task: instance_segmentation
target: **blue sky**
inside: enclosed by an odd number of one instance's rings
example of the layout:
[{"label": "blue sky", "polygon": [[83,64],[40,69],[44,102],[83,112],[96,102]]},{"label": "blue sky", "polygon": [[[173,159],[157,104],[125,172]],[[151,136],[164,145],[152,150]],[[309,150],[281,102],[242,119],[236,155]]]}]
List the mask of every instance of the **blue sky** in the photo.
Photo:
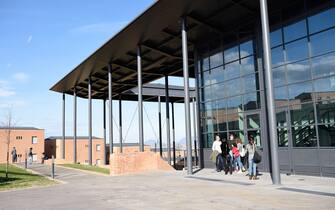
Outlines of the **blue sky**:
[{"label": "blue sky", "polygon": [[[138,15],[154,2],[153,0],[119,0],[107,1],[71,0],[73,1],[61,0],[54,1],[48,0],[1,0],[0,5],[0,92],[0,116],[2,120],[7,108],[11,107],[17,126],[34,126],[46,129],[46,136],[55,135],[61,135],[61,94],[52,92],[48,89],[110,38],[124,26]],[[156,140],[158,131],[157,124],[157,104],[145,103],[144,121],[145,125],[145,140]],[[130,123],[137,104],[132,102],[124,102],[124,123],[123,134],[128,133],[126,141],[130,142],[136,141],[138,132],[136,114],[132,124]],[[87,100],[78,99],[78,135],[87,135]],[[102,101],[93,101],[93,135],[102,137]],[[183,105],[176,105],[176,140],[184,139],[184,120]],[[66,97],[66,135],[72,135],[72,117],[73,99],[70,95]],[[182,80],[171,78],[170,84],[182,85]],[[114,102],[114,111],[115,121],[118,122],[117,102]],[[115,138],[118,139],[117,127],[114,126]],[[162,108],[163,114],[165,109],[163,104]]]}]

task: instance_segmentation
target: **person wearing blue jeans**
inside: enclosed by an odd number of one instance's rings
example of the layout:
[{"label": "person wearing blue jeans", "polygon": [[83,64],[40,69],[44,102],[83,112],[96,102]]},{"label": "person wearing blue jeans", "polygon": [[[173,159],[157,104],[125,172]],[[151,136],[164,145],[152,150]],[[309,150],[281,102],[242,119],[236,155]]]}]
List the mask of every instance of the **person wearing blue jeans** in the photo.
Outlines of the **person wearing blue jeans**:
[{"label": "person wearing blue jeans", "polygon": [[254,142],[254,140],[252,136],[249,136],[249,143],[246,147],[248,153],[249,169],[249,179],[257,180],[258,179],[256,169],[257,165],[254,161],[253,158],[256,150],[256,146]]}]

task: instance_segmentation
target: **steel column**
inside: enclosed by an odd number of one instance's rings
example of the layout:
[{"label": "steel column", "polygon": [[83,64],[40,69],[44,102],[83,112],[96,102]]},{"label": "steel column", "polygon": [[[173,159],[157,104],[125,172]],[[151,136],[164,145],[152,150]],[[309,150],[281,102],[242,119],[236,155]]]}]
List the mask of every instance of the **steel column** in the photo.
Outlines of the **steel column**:
[{"label": "steel column", "polygon": [[89,77],[88,82],[88,157],[89,165],[92,165],[92,86],[91,88],[92,84],[91,77]]},{"label": "steel column", "polygon": [[271,52],[270,45],[269,24],[268,19],[267,0],[260,0],[260,7],[262,27],[263,52],[265,76],[266,89],[268,121],[270,146],[271,166],[271,175],[273,184],[279,185],[281,182],[279,166],[278,155],[277,140],[276,117],[274,100],[274,96],[272,74]]},{"label": "steel column", "polygon": [[171,105],[172,113],[172,127],[173,143],[173,164],[174,168],[176,164],[176,152],[175,137],[175,123],[174,119],[175,121],[174,116],[174,104],[172,101]]},{"label": "steel column", "polygon": [[103,164],[105,165],[107,164],[106,157],[106,137],[107,139],[106,132],[106,99],[103,99],[103,139],[104,137],[103,144],[103,154],[104,152],[103,159]]},{"label": "steel column", "polygon": [[197,147],[197,137],[196,116],[195,110],[196,110],[195,102],[195,98],[192,98],[193,110],[193,123],[194,139],[194,143],[195,157],[196,165],[198,165],[198,161],[196,160],[198,160]]},{"label": "steel column", "polygon": [[109,145],[110,157],[113,153],[113,119],[113,115],[112,102],[113,104],[112,95],[112,64],[108,64],[108,90],[109,108]]},{"label": "steel column", "polygon": [[124,152],[123,151],[122,135],[122,99],[120,95],[119,102],[119,137],[120,149],[120,153]]},{"label": "steel column", "polygon": [[171,153],[170,136],[170,124],[169,103],[169,90],[168,75],[165,75],[165,94],[166,112],[166,126],[167,144],[167,153],[168,163],[171,164]]},{"label": "steel column", "polygon": [[62,137],[61,152],[61,158],[64,159],[65,159],[65,93],[63,93],[62,100],[63,104],[62,102]]},{"label": "steel column", "polygon": [[144,150],[144,144],[143,125],[143,108],[142,85],[142,73],[141,54],[141,50],[140,46],[137,46],[137,67],[138,85],[138,111],[139,129],[139,143],[140,147],[139,149],[142,153]]},{"label": "steel column", "polygon": [[159,112],[158,110],[159,127],[159,142],[160,154],[161,158],[163,154],[161,153],[163,153],[162,144],[162,131],[161,116],[161,98],[162,97],[158,96],[158,108]]},{"label": "steel column", "polygon": [[186,137],[187,157],[187,174],[192,174],[192,150],[191,133],[191,129],[190,120],[191,122],[190,115],[190,106],[189,85],[189,79],[188,58],[187,38],[186,23],[186,19],[184,16],[181,21],[182,21],[182,32],[181,30],[182,36],[182,45],[183,63],[183,67],[184,87],[184,91],[185,97],[184,95],[185,116],[185,123]]},{"label": "steel column", "polygon": [[76,88],[73,93],[74,98],[73,105],[73,161],[76,165],[77,161],[77,93]]}]

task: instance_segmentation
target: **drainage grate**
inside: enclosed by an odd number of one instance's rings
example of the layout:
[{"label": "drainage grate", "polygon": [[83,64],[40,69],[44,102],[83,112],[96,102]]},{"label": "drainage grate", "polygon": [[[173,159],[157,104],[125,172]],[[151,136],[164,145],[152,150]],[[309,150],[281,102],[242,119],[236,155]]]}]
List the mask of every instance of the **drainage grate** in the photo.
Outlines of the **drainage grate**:
[{"label": "drainage grate", "polygon": [[335,193],[331,193],[325,192],[315,191],[300,189],[286,187],[282,187],[277,189],[282,190],[294,192],[296,192],[310,194],[317,195],[326,196],[335,197]]},{"label": "drainage grate", "polygon": [[219,179],[209,178],[202,177],[190,176],[186,176],[186,178],[196,179],[201,180],[208,181],[219,182],[233,184],[241,185],[245,186],[254,185],[253,183],[249,183],[236,181],[232,181]]}]

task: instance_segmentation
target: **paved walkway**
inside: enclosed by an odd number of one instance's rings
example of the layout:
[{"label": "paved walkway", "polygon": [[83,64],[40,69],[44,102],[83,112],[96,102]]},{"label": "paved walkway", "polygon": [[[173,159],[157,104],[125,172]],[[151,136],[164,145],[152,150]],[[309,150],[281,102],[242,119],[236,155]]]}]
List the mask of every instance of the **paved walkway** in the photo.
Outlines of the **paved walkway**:
[{"label": "paved walkway", "polygon": [[[296,209],[333,209],[335,202],[335,179],[327,178],[300,176],[282,176],[283,185],[276,187],[272,185],[269,174],[263,174],[260,180],[249,181],[244,174],[225,175],[221,173],[215,173],[210,169],[203,170],[192,176],[188,176],[183,172],[155,172],[113,177],[109,177],[86,173],[70,169],[57,169],[58,178],[66,183],[44,188],[26,189],[0,193],[0,209],[93,209],[97,210],[102,209],[184,209]],[[46,167],[36,165],[36,170],[47,171]]]}]

